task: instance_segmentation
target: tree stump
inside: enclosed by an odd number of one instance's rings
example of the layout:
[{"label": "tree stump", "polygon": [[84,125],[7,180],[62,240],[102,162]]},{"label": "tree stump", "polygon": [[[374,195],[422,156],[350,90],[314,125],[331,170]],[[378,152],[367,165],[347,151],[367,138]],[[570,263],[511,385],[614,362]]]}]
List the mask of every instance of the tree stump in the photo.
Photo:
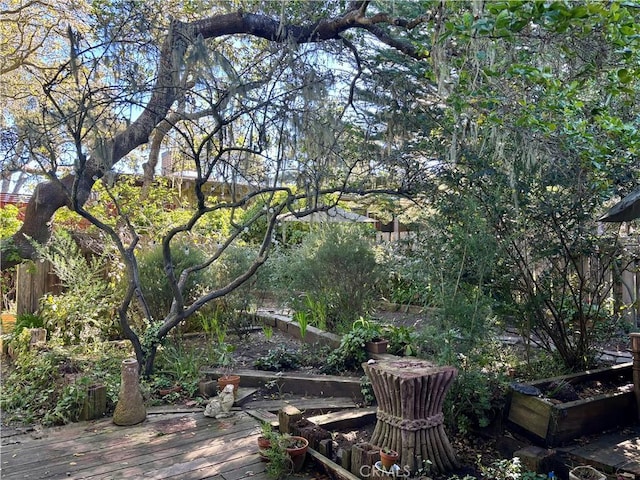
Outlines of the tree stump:
[{"label": "tree stump", "polygon": [[292,434],[295,423],[302,419],[302,412],[293,405],[286,405],[278,411],[279,429],[280,433],[287,434]]},{"label": "tree stump", "polygon": [[309,441],[309,447],[318,450],[321,441],[324,440],[331,439],[332,437],[331,433],[327,430],[306,419],[301,419],[293,425],[291,434],[297,436],[301,436],[305,438]]},{"label": "tree stump", "polygon": [[105,415],[106,410],[107,390],[105,385],[92,385],[88,387],[87,396],[84,402],[82,411],[79,417],[80,420],[91,420],[100,418]]},{"label": "tree stump", "polygon": [[370,476],[375,463],[380,460],[380,448],[369,443],[365,442],[366,443],[359,443],[352,446],[351,453],[351,466],[350,471],[355,475],[364,480],[366,478]]},{"label": "tree stump", "polygon": [[370,442],[382,448],[387,448],[397,451],[400,455],[400,467],[409,469],[413,473],[426,466],[424,462],[429,461],[435,471],[444,472],[457,468],[458,464],[455,453],[444,431],[442,407],[447,392],[458,371],[453,367],[436,367],[429,362],[416,359],[403,359],[401,360],[385,360],[370,364],[362,364],[365,372],[371,381],[378,405],[377,414],[377,422]]}]

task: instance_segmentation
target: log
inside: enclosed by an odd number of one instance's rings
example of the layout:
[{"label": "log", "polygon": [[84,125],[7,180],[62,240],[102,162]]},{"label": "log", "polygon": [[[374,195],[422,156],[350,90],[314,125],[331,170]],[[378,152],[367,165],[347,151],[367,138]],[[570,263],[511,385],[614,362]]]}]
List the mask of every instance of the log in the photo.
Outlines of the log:
[{"label": "log", "polygon": [[346,449],[340,448],[338,452],[337,456],[340,462],[340,464],[345,470],[350,471],[351,463],[351,451]]},{"label": "log", "polygon": [[29,347],[31,349],[39,345],[46,343],[47,330],[43,328],[29,328],[30,336]]},{"label": "log", "polygon": [[106,398],[107,390],[105,385],[92,385],[87,388],[87,393],[79,419],[83,421],[88,420],[92,420],[100,418],[104,416],[106,412]]},{"label": "log", "polygon": [[331,439],[332,437],[331,433],[327,430],[306,419],[302,419],[294,424],[292,430],[292,435],[301,436],[305,438],[309,441],[309,446],[315,450],[319,450],[320,442],[324,440]]},{"label": "log", "polygon": [[351,464],[350,471],[355,475],[363,479],[364,479],[370,476],[372,471],[372,467],[376,462],[380,460],[380,448],[369,443],[364,442],[353,445],[351,451]]},{"label": "log", "polygon": [[331,439],[327,439],[325,440],[321,440],[319,443],[319,447],[318,452],[325,457],[330,458],[332,457],[333,451],[333,440]]},{"label": "log", "polygon": [[400,466],[414,474],[423,467],[428,460],[435,471],[444,473],[458,467],[456,456],[444,430],[444,417],[442,410],[444,399],[457,372],[454,367],[436,367],[428,361],[407,358],[403,359],[385,360],[372,364],[364,363],[363,367],[372,384],[378,405],[376,425],[370,442],[382,448],[389,448],[400,453]]},{"label": "log", "polygon": [[280,433],[286,433],[291,434],[295,423],[302,419],[302,413],[299,409],[292,405],[287,405],[282,408],[278,411],[279,429]]}]

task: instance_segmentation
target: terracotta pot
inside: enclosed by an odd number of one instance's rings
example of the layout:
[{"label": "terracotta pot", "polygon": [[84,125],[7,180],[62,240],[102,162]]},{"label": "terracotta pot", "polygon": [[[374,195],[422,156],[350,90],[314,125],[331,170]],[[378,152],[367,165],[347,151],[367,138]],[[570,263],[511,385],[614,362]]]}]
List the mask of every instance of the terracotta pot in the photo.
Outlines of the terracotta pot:
[{"label": "terracotta pot", "polygon": [[264,451],[270,448],[271,446],[271,441],[266,438],[262,436],[259,436],[257,440],[259,450],[259,454],[262,460],[264,461],[268,461],[268,459]]},{"label": "terracotta pot", "polygon": [[291,441],[303,443],[303,446],[297,447],[284,447],[289,456],[292,458],[306,454],[309,444],[308,440],[303,437],[297,436],[291,436]]},{"label": "terracotta pot", "polygon": [[217,382],[219,391],[222,391],[227,384],[232,384],[234,388],[234,396],[237,396],[237,392],[239,387],[240,381],[240,376],[236,375],[225,375],[218,378]]},{"label": "terracotta pot", "polygon": [[259,436],[257,440],[259,449],[262,450],[270,448],[271,444],[270,440],[262,436]]},{"label": "terracotta pot", "polygon": [[173,393],[181,392],[183,388],[179,385],[175,385],[175,386],[163,389],[159,389],[158,392],[161,396],[165,396],[170,394]]},{"label": "terracotta pot", "polygon": [[399,455],[397,452],[391,450],[386,453],[381,449],[380,454],[381,461],[383,467],[388,470],[388,469],[392,468],[394,464],[398,461]]},{"label": "terracotta pot", "polygon": [[285,447],[287,453],[291,459],[293,467],[293,474],[301,471],[304,465],[309,444],[308,440],[303,437],[297,436],[290,436],[291,440],[298,442],[303,443],[303,446],[293,448],[289,448]]}]

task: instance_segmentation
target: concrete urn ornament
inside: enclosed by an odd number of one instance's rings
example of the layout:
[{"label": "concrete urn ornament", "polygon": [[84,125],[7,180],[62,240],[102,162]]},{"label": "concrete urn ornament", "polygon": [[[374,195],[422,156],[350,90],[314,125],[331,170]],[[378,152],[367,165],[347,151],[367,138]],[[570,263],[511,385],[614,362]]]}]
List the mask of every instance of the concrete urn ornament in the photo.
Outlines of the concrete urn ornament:
[{"label": "concrete urn ornament", "polygon": [[230,412],[235,400],[234,393],[234,386],[230,384],[231,385],[226,385],[217,397],[212,398],[205,408],[204,415],[208,417],[217,418],[225,418],[232,415]]},{"label": "concrete urn ornament", "polygon": [[121,382],[118,401],[113,416],[113,423],[122,426],[129,426],[138,424],[146,419],[146,410],[139,383],[138,366],[137,360],[133,358],[122,360],[121,369]]}]

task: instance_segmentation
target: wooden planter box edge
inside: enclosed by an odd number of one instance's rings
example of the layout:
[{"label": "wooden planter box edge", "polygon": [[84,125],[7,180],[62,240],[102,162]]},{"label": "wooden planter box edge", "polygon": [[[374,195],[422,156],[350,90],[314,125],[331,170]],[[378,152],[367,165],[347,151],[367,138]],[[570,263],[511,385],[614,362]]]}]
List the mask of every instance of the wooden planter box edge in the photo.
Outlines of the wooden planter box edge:
[{"label": "wooden planter box edge", "polygon": [[[549,399],[525,394],[514,390],[511,395],[507,421],[524,430],[526,434],[549,447],[561,446],[581,436],[594,433],[625,424],[631,419],[635,418],[635,397],[632,389],[623,391],[601,394],[574,401],[556,404]],[[572,383],[625,376],[631,378],[632,363],[606,368],[532,382],[530,385],[543,388],[554,381],[568,381]]]}]

